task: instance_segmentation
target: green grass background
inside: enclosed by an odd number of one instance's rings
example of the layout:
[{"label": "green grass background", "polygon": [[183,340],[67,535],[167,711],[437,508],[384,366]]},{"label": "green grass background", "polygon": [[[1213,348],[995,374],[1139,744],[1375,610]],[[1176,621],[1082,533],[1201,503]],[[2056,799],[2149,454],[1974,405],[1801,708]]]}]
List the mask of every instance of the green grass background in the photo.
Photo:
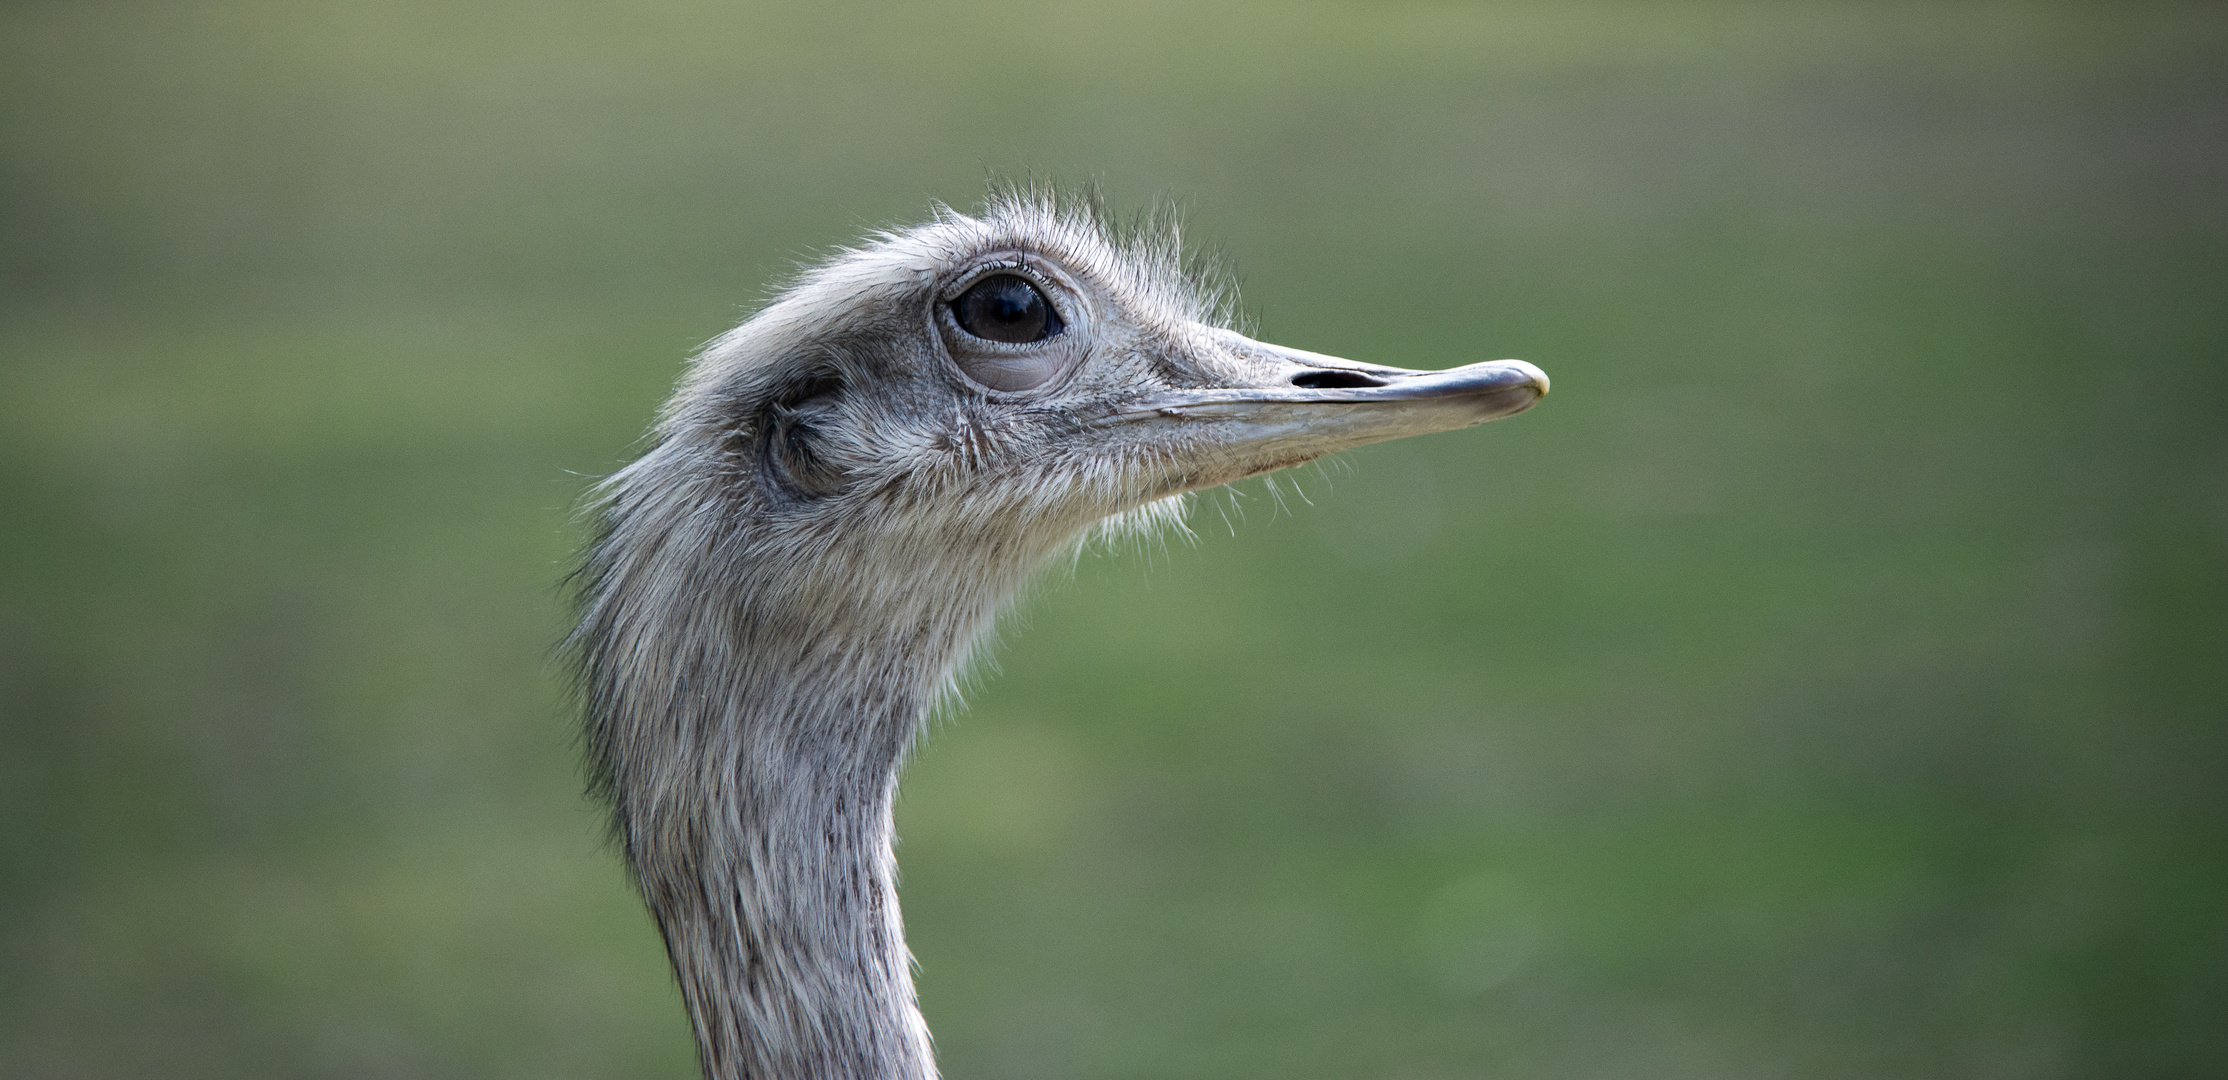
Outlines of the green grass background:
[{"label": "green grass background", "polygon": [[925,1007],[951,1078],[2200,1078],[2228,1074],[2228,18],[2217,5],[2034,3],[690,3],[23,0],[0,7],[0,1075],[11,1077],[688,1077],[694,1052],[655,937],[580,795],[562,680],[550,661],[583,480],[622,462],[686,356],[815,250],[979,196],[991,174],[1103,180],[1121,207],[1181,197],[1195,237],[1234,260],[1267,339],[1414,368],[1518,355],[1551,372],[1555,395],[1513,422],[1383,446],[1199,504],[1193,541],[1086,559],[1025,602],[965,713],[939,725],[902,791],[903,891]]}]

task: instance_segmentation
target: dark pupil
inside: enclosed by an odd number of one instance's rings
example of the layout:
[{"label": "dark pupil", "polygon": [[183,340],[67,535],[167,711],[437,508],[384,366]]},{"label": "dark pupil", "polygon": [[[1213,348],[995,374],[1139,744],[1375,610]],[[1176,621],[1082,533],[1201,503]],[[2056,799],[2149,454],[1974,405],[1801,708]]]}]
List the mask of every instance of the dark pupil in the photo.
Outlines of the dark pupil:
[{"label": "dark pupil", "polygon": [[1017,344],[1041,341],[1059,332],[1061,324],[1042,294],[1028,282],[1013,275],[997,275],[978,282],[953,303],[954,315],[961,328],[972,335],[994,341]]}]

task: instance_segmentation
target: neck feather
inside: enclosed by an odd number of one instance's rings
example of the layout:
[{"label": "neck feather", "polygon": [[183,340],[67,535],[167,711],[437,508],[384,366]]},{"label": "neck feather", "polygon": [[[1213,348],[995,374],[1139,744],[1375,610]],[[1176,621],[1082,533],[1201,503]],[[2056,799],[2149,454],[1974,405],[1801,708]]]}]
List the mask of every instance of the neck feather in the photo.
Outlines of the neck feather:
[{"label": "neck feather", "polygon": [[[1039,513],[1017,534],[1011,511],[986,524],[980,511],[912,521],[901,516],[859,526],[845,542],[787,534],[726,504],[724,459],[690,442],[667,442],[618,476],[605,513],[606,532],[583,565],[584,616],[574,638],[582,662],[590,755],[613,803],[620,837],[669,950],[711,1080],[935,1080],[930,1041],[915,999],[895,888],[892,809],[899,770],[928,710],[995,615],[1037,565],[1097,519],[1085,508],[1060,516]],[[1166,502],[1135,516],[1140,523],[1174,517],[1179,503]]]},{"label": "neck feather", "polygon": [[714,1080],[928,1080],[935,1076],[927,1031],[917,1007],[896,893],[892,811],[900,766],[960,641],[924,642],[917,637],[818,653],[746,642],[734,652],[712,646],[682,667],[665,715],[645,719],[666,741],[649,760],[634,762],[646,775],[619,778],[629,854],[668,948],[695,1026],[706,1072]]},{"label": "neck feather", "polygon": [[748,585],[661,596],[657,581],[719,581],[720,576],[654,574],[633,587],[625,566],[607,562],[584,625],[592,747],[608,772],[625,849],[666,944],[692,1018],[706,1074],[714,1080],[933,1080],[936,1074],[927,1031],[916,1003],[895,888],[892,811],[899,770],[926,713],[1009,589],[986,582],[907,592],[937,594],[937,603],[883,608],[863,603],[779,602]]}]

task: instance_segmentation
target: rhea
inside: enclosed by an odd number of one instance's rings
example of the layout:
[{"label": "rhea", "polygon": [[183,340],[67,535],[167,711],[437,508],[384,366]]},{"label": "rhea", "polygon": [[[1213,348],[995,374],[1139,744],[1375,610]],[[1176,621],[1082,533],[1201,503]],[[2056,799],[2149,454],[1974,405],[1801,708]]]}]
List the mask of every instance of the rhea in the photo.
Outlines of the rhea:
[{"label": "rhea", "polygon": [[1230,306],[1186,264],[1171,230],[1125,235],[1092,209],[1025,193],[995,198],[975,216],[950,211],[835,254],[696,356],[658,420],[649,450],[602,485],[598,532],[580,571],[582,614],[576,633],[592,777],[614,809],[616,835],[665,942],[711,1080],[932,1080],[937,1069],[913,987],[896,894],[892,808],[902,761],[974,646],[1033,571],[1098,530],[1143,527],[1181,515],[1184,495],[1381,440],[1476,425],[1530,408],[1549,388],[1538,368],[1508,359],[1429,373],[1363,363],[1257,342],[1233,330]]}]

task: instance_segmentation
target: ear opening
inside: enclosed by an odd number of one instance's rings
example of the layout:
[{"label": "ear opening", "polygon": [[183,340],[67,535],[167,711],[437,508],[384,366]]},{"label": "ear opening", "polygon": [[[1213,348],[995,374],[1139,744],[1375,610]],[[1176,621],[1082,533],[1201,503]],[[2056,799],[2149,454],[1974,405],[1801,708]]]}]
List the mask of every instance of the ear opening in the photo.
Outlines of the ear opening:
[{"label": "ear opening", "polygon": [[768,491],[779,503],[801,503],[840,493],[848,484],[849,473],[827,456],[827,426],[836,420],[845,383],[840,373],[828,368],[817,368],[784,388],[770,400],[756,427],[759,470]]}]

